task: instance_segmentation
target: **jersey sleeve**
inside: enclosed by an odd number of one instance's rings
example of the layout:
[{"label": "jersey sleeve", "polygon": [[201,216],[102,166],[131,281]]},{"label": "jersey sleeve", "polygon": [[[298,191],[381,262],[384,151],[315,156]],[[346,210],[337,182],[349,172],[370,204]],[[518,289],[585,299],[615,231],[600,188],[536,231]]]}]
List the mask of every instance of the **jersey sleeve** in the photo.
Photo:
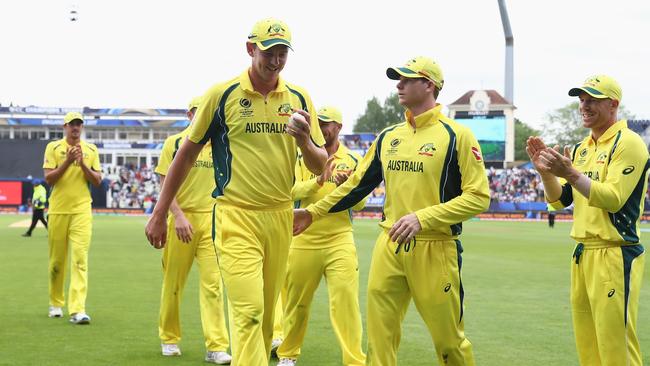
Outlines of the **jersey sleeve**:
[{"label": "jersey sleeve", "polygon": [[324,146],[325,142],[319,124],[317,111],[313,104],[311,98],[306,93],[306,100],[308,111],[310,115],[310,134],[312,142],[317,146],[320,147]]},{"label": "jersey sleeve", "polygon": [[223,94],[223,88],[221,84],[218,84],[210,89],[204,94],[202,103],[198,108],[192,122],[191,130],[188,137],[190,141],[199,144],[206,144],[211,138],[211,130],[217,128],[215,118],[215,113],[216,113]]},{"label": "jersey sleeve", "polygon": [[[356,211],[360,211],[364,208],[367,201],[368,196],[367,195],[364,199],[360,200],[357,204],[352,207],[352,210]],[[358,162],[362,161],[362,157],[358,154],[356,153],[350,152],[351,156],[353,156],[356,160],[354,161]],[[359,164],[359,163],[357,163],[354,168],[355,172],[357,168]]]},{"label": "jersey sleeve", "polygon": [[99,152],[97,148],[94,144],[91,144],[90,147],[93,152],[93,158],[91,164],[91,169],[97,172],[101,172],[101,166],[99,158]]},{"label": "jersey sleeve", "polygon": [[46,147],[44,154],[44,158],[43,167],[45,169],[54,169],[58,166],[57,165],[54,152],[54,143],[49,143]]},{"label": "jersey sleeve", "polygon": [[175,139],[172,135],[165,140],[158,163],[155,169],[155,173],[163,176],[167,176],[172,160],[173,160]]},{"label": "jersey sleeve", "polygon": [[379,138],[377,138],[370,148],[365,156],[358,166],[356,171],[349,177],[347,181],[316,203],[306,208],[315,220],[329,213],[342,211],[354,206],[366,197],[376,186],[380,184],[383,178],[381,161],[378,152],[381,148],[378,144]]},{"label": "jersey sleeve", "polygon": [[[550,201],[546,195],[545,198],[546,202],[552,207],[557,210],[563,209],[569,206],[573,203],[573,187],[563,178],[557,178],[560,185],[562,189],[560,197],[555,201]],[[572,164],[575,159],[575,155],[581,143],[577,143],[572,150],[571,156]]]},{"label": "jersey sleeve", "polygon": [[565,208],[569,206],[573,203],[573,187],[563,178],[558,178],[558,181],[562,188],[561,196],[555,201],[550,201],[547,196],[545,199],[549,205],[555,209],[560,210]]},{"label": "jersey sleeve", "polygon": [[589,200],[588,202],[590,206],[600,208],[610,212],[618,212],[626,203],[631,197],[633,193],[640,196],[634,198],[638,201],[642,200],[646,192],[640,192],[645,184],[646,174],[648,167],[648,157],[647,148],[640,137],[628,135],[621,139],[614,151],[607,167],[607,173],[606,177],[602,182],[592,181],[590,191]]},{"label": "jersey sleeve", "polygon": [[479,144],[474,136],[468,129],[458,129],[457,134],[457,150],[458,162],[461,178],[461,194],[446,202],[424,208],[415,212],[423,230],[430,230],[440,226],[449,226],[465,221],[475,215],[484,211],[489,207],[490,197],[488,181]]},{"label": "jersey sleeve", "polygon": [[291,191],[292,199],[296,201],[304,199],[316,193],[321,187],[317,182],[316,178],[308,179],[307,178],[309,175],[307,170],[303,163],[302,158],[298,158],[296,163],[295,170],[295,181]]}]

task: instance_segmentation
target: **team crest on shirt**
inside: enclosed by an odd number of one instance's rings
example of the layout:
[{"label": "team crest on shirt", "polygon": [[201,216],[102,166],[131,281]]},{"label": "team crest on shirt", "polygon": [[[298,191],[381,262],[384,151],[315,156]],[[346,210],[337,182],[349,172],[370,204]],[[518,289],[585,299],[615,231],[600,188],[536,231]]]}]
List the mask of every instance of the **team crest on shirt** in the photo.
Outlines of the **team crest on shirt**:
[{"label": "team crest on shirt", "polygon": [[424,143],[420,148],[418,152],[419,155],[428,156],[433,156],[434,151],[436,151],[436,149],[433,144],[434,143]]},{"label": "team crest on shirt", "polygon": [[254,115],[252,107],[252,101],[246,98],[241,98],[239,101],[239,105],[243,108],[239,109],[240,117],[251,117]]},{"label": "team crest on shirt", "polygon": [[600,152],[598,156],[596,162],[598,164],[604,164],[607,157],[608,156],[606,152]]},{"label": "team crest on shirt", "polygon": [[279,116],[288,117],[292,115],[293,109],[290,103],[285,103],[281,105],[278,108],[277,112]]},{"label": "team crest on shirt", "polygon": [[337,173],[351,174],[352,173],[352,169],[344,162],[337,164],[336,169]]}]

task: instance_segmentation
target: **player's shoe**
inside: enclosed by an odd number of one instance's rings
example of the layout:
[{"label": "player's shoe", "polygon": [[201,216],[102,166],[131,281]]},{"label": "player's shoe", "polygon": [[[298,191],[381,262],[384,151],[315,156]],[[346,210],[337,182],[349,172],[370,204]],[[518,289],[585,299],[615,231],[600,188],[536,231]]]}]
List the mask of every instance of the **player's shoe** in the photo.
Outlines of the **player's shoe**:
[{"label": "player's shoe", "polygon": [[176,344],[161,344],[162,351],[162,355],[165,356],[179,356],[181,355],[181,351],[178,345]]},{"label": "player's shoe", "polygon": [[25,237],[31,237],[31,233],[25,232],[27,233],[24,233],[20,236]]},{"label": "player's shoe", "polygon": [[273,339],[271,345],[271,356],[277,358],[277,351],[283,341],[283,339],[277,338],[275,339]]},{"label": "player's shoe", "polygon": [[230,356],[227,352],[221,351],[207,351],[206,353],[205,360],[206,362],[221,365],[228,365],[231,363],[232,359],[231,354]]},{"label": "player's shoe", "polygon": [[63,316],[62,308],[61,307],[49,306],[48,317],[53,318],[59,318]]},{"label": "player's shoe", "polygon": [[74,324],[83,325],[90,324],[90,318],[87,314],[83,312],[78,312],[80,313],[76,313],[72,314],[69,321]]},{"label": "player's shoe", "polygon": [[283,358],[278,362],[277,366],[295,366],[297,363],[297,359]]}]

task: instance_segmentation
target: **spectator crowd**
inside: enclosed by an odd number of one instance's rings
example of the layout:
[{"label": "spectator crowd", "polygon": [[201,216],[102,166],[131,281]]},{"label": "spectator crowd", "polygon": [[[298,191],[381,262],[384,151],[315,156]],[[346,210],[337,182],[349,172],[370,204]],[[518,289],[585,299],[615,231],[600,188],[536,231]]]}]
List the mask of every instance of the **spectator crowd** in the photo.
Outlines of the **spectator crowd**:
[{"label": "spectator crowd", "polygon": [[144,166],[138,167],[128,164],[124,166],[108,166],[104,168],[103,177],[109,181],[107,196],[107,204],[108,208],[133,208],[144,209],[146,213],[151,211],[157,200],[160,189],[160,180],[158,175],[154,173],[152,168]]},{"label": "spectator crowd", "polygon": [[491,199],[494,202],[511,202],[515,203],[544,201],[544,193],[542,181],[538,173],[533,169],[522,169],[518,168],[506,169],[498,169],[490,168],[486,170],[490,189]]},{"label": "spectator crowd", "polygon": [[[107,166],[104,170],[104,177],[109,181],[108,186],[107,207],[112,208],[138,208],[149,212],[154,206],[160,191],[160,178],[153,172],[153,168],[144,166],[138,167],[131,165],[124,166]],[[518,168],[506,169],[500,169],[488,168],[486,172],[493,202],[512,202],[516,203],[527,202],[536,202],[544,200],[543,185],[539,176],[533,169],[522,169]],[[373,202],[382,202],[385,191],[383,184],[372,192]]]}]

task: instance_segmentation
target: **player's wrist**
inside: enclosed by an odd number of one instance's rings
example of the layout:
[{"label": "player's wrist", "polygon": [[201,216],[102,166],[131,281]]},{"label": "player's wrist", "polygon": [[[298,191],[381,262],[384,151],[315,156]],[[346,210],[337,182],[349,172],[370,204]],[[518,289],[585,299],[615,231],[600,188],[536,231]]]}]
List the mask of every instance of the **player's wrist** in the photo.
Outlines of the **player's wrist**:
[{"label": "player's wrist", "polygon": [[577,183],[581,176],[583,176],[580,172],[573,168],[571,168],[571,169],[565,178],[569,184],[573,186],[574,185]]}]

